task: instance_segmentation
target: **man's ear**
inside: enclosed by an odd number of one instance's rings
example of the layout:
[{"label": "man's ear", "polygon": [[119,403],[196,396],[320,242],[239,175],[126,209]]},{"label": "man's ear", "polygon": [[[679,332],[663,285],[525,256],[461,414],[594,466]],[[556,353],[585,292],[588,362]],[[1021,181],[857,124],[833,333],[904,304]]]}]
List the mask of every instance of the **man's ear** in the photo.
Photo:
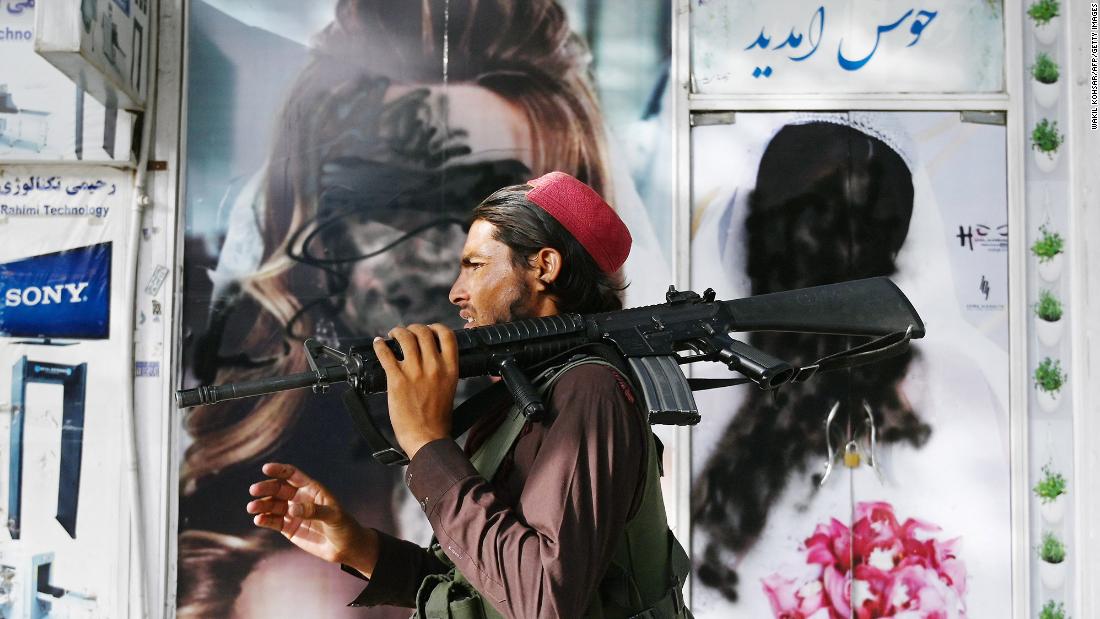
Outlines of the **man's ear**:
[{"label": "man's ear", "polygon": [[544,290],[546,287],[557,279],[561,272],[562,262],[562,256],[556,249],[545,247],[537,252],[532,260],[532,264],[536,281],[537,290]]}]

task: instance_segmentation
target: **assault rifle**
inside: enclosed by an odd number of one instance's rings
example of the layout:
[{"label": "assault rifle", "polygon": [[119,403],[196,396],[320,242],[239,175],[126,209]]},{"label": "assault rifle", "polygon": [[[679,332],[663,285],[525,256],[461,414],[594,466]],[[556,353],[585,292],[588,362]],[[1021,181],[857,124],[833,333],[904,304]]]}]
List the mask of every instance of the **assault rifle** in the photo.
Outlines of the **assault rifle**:
[{"label": "assault rifle", "polygon": [[[763,389],[775,389],[789,382],[803,382],[819,372],[874,362],[906,351],[911,339],[924,337],[924,324],[906,296],[888,278],[880,277],[721,301],[710,288],[703,295],[670,287],[663,304],[588,315],[564,314],[456,331],[460,377],[500,376],[509,394],[525,415],[537,419],[545,407],[528,376],[532,371],[594,345],[610,346],[625,362],[625,367],[640,390],[651,424],[693,425],[700,419],[692,391],[752,382]],[[391,465],[407,462],[402,452],[380,433],[366,407],[367,395],[386,391],[386,376],[369,343],[340,351],[311,338],[304,341],[310,372],[176,391],[176,402],[182,408],[306,387],[321,393],[334,383],[347,382],[351,387],[343,396],[346,405],[380,461]],[[841,335],[874,338],[854,347],[835,353],[799,368],[731,337],[730,332],[775,331]],[[699,361],[720,362],[744,377],[733,379],[687,379],[678,366]],[[456,436],[473,422],[458,420],[456,411]],[[400,359],[400,346],[391,339],[386,342]]]}]

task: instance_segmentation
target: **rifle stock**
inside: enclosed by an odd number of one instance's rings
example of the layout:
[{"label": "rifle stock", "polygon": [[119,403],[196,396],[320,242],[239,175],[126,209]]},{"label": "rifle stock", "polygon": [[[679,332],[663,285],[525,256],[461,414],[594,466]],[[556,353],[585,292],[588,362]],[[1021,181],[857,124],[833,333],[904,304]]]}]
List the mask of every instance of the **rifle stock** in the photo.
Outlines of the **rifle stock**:
[{"label": "rifle stock", "polygon": [[748,297],[724,302],[733,316],[733,331],[779,331],[857,336],[881,336],[911,328],[911,338],[918,339],[925,335],[924,324],[908,299],[892,281],[883,277],[878,277]]}]

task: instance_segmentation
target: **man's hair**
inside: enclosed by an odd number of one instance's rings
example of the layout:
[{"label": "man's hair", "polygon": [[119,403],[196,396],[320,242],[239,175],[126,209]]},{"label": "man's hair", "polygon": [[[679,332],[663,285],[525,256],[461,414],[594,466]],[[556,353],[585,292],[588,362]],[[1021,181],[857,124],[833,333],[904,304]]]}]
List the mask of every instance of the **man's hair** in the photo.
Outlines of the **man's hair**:
[{"label": "man's hair", "polygon": [[591,313],[617,310],[623,308],[622,291],[626,288],[620,271],[613,274],[603,272],[581,244],[552,216],[543,209],[526,198],[526,194],[533,189],[530,185],[514,185],[496,191],[475,208],[471,221],[483,220],[494,225],[493,238],[510,247],[513,263],[519,268],[531,268],[531,258],[542,248],[553,248],[562,255],[562,264],[558,277],[548,285],[548,292],[556,298],[560,312],[579,313]]}]

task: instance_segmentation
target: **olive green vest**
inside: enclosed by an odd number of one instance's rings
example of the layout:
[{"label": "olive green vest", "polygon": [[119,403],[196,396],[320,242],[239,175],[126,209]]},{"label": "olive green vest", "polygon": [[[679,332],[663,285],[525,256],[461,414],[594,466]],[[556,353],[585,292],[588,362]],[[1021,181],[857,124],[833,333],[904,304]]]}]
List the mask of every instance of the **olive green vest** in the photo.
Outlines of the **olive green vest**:
[{"label": "olive green vest", "polygon": [[[681,592],[691,566],[687,554],[668,528],[661,490],[657,448],[652,432],[647,432],[647,467],[642,500],[636,514],[627,522],[624,532],[618,541],[610,564],[584,614],[588,619],[692,619]],[[502,619],[502,615],[475,590],[433,538],[431,549],[440,560],[451,568],[449,572],[426,577],[418,591],[414,619]],[[470,459],[484,479],[490,480],[517,438],[525,422],[524,415],[514,406],[505,420]],[[587,356],[544,371],[533,382],[545,399],[565,370],[584,364],[599,364],[618,369],[610,363],[596,356]]]}]

